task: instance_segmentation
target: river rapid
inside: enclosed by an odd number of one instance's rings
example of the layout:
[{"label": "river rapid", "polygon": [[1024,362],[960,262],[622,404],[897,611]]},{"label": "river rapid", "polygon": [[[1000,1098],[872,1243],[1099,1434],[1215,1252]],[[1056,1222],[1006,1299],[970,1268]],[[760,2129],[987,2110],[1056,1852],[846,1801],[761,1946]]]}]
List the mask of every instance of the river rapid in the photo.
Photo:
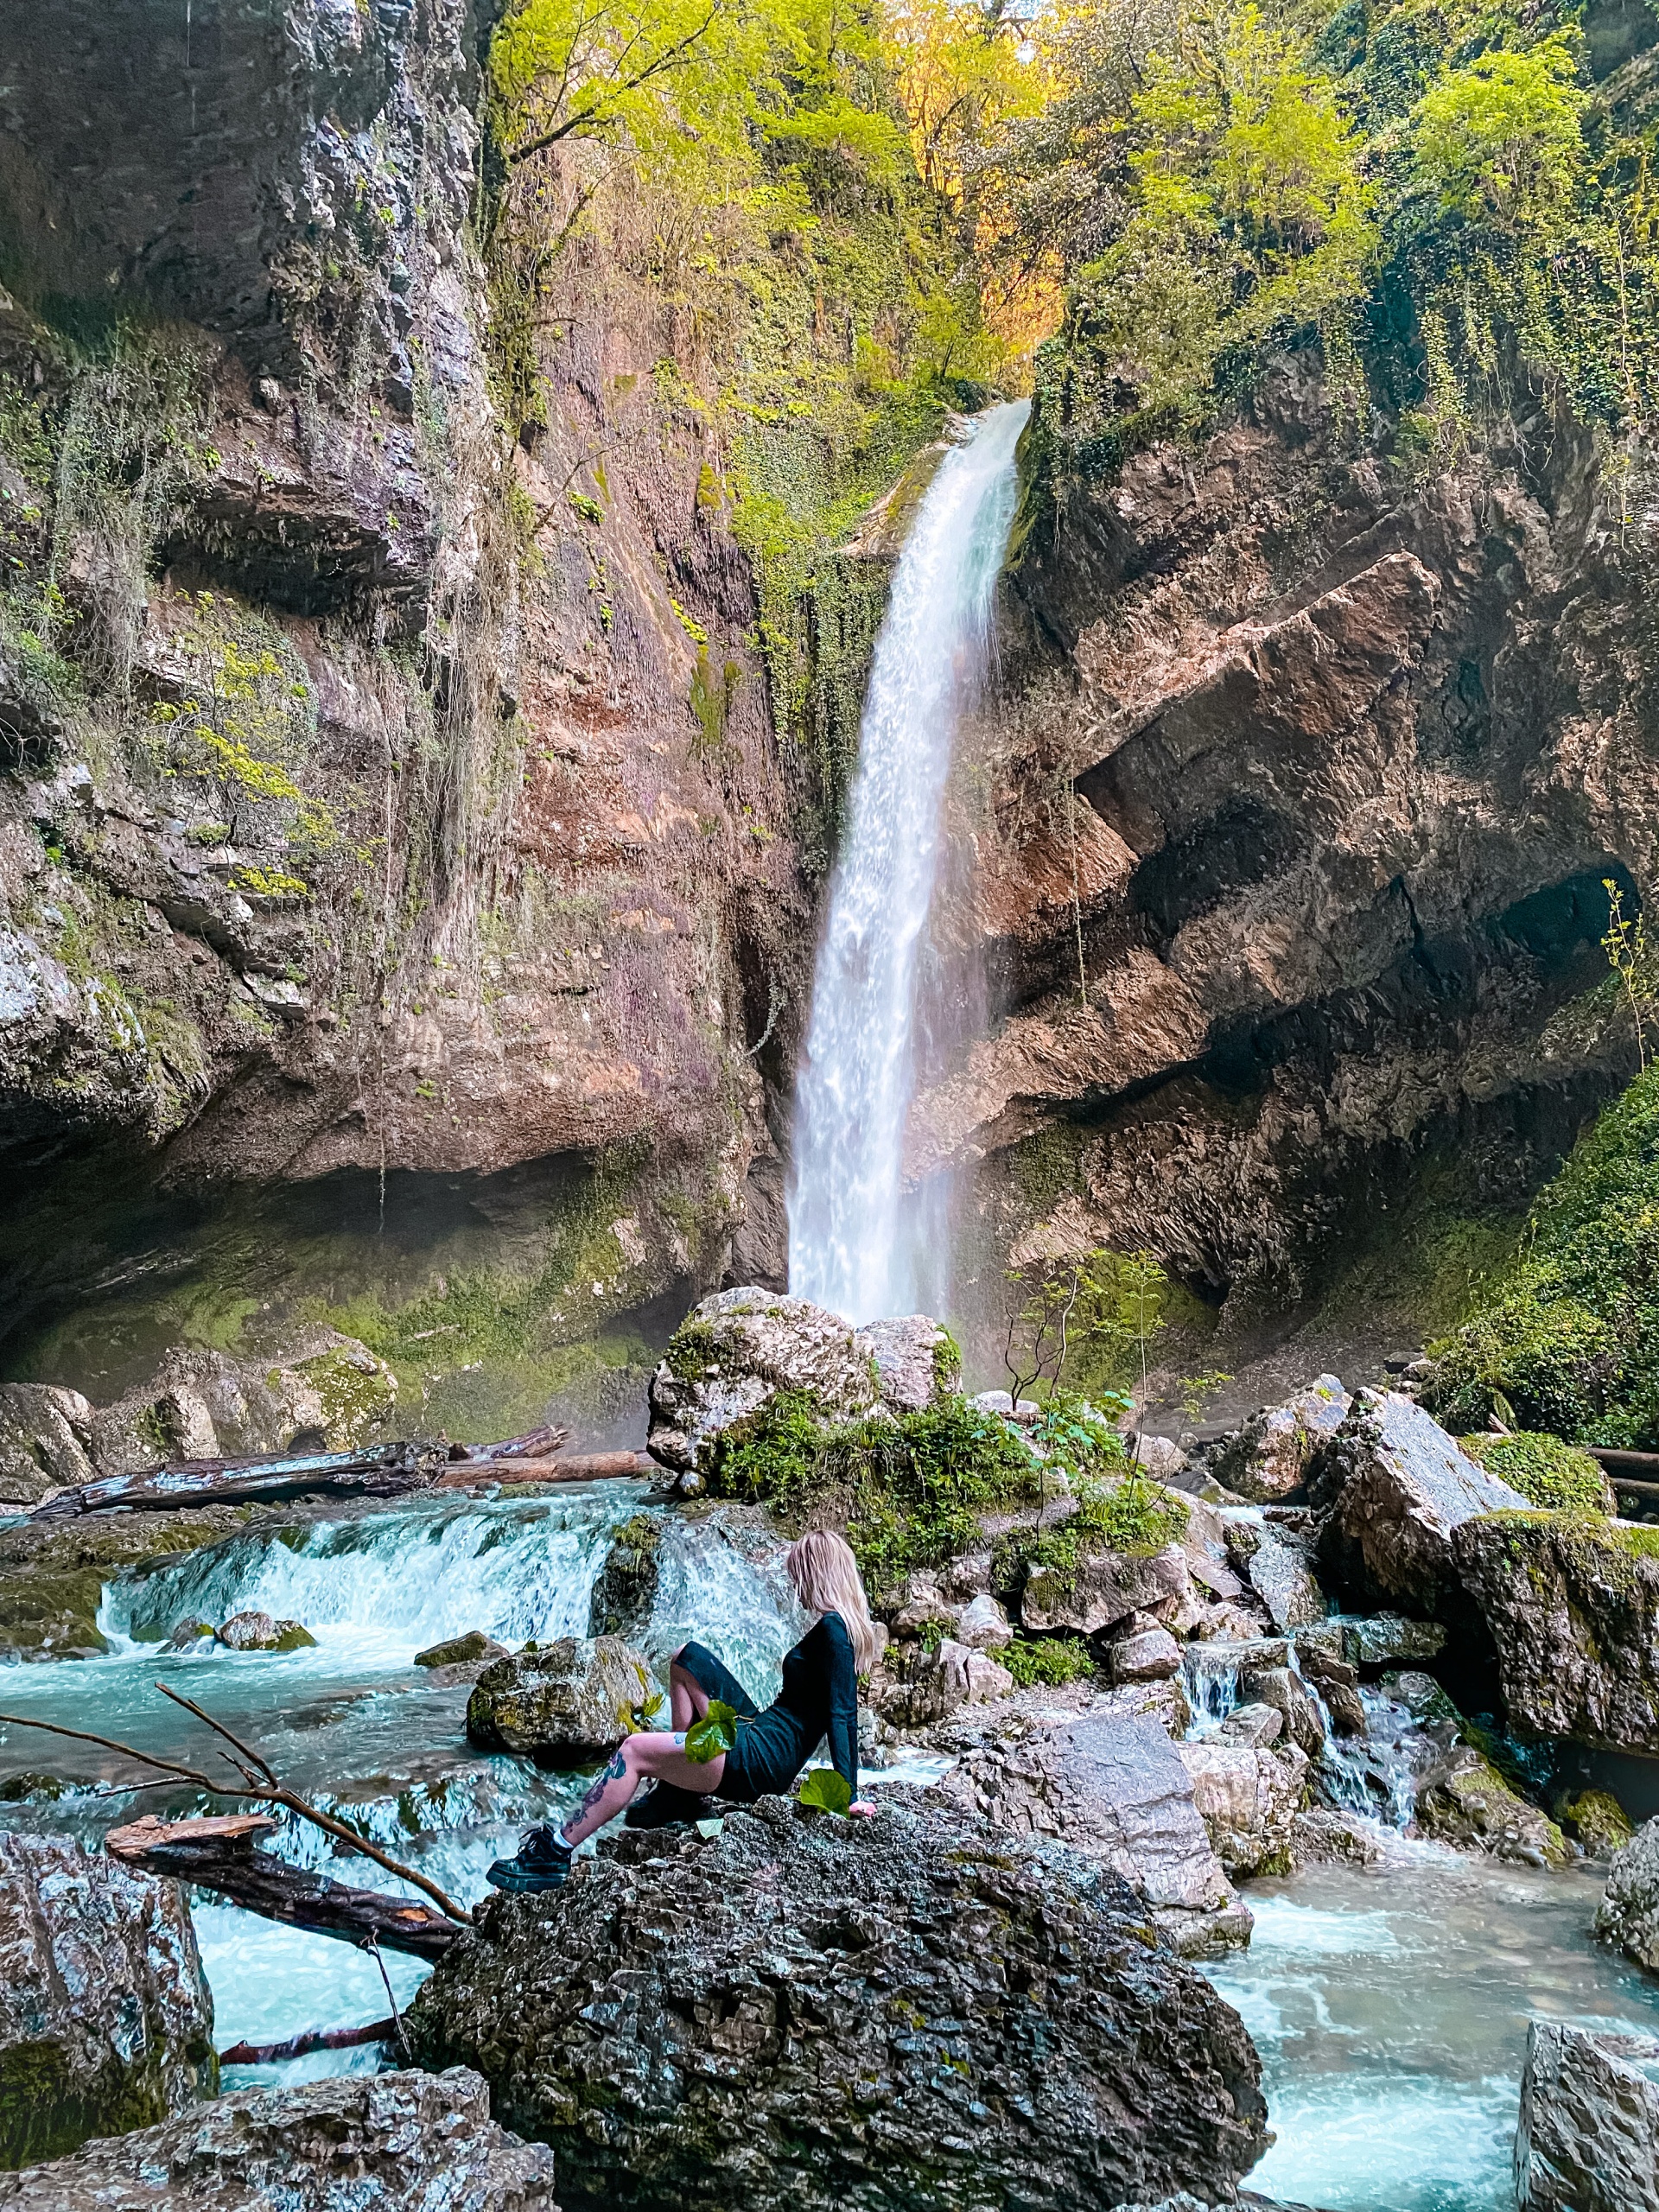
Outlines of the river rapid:
[{"label": "river rapid", "polygon": [[[105,1597],[107,1657],[9,1669],[0,1701],[11,1712],[116,1737],[174,1758],[211,1759],[207,1733],[156,1693],[158,1680],[185,1691],[258,1745],[292,1783],[351,1812],[369,1833],[470,1902],[485,1894],[485,1868],[527,1821],[561,1813],[585,1784],[471,1749],[464,1735],[465,1688],[433,1689],[410,1662],[417,1649],[475,1627],[511,1643],[586,1630],[592,1588],[616,1528],[641,1510],[663,1518],[658,1593],[643,1643],[659,1660],[693,1632],[722,1650],[759,1698],[774,1694],[781,1656],[802,1628],[773,1544],[741,1518],[653,1503],[645,1484],[607,1483],[531,1501],[429,1500],[250,1531]],[[1321,1867],[1244,1887],[1257,1923],[1252,1947],[1205,1969],[1243,2017],[1262,2054],[1276,2142],[1252,2183],[1266,2194],[1344,2212],[1506,2212],[1519,2076],[1529,2016],[1659,2030],[1659,1989],[1590,1939],[1599,1883],[1592,1870],[1533,1873],[1402,1839],[1382,1821],[1376,1867]],[[193,1906],[222,2047],[385,2018],[387,1996],[374,1961],[340,1942],[281,1928],[210,1899]],[[89,1842],[141,1810],[187,1809],[176,1794],[101,1795],[119,1766],[109,1755],[9,1726],[0,1736],[0,1816],[9,1824],[70,1833]],[[195,1614],[218,1619],[252,1605],[304,1621],[317,1646],[291,1654],[168,1653],[130,1631]],[[288,1826],[274,1846],[289,1858],[359,1884],[382,1877],[308,1828]],[[376,2069],[382,2055],[371,2048],[226,2073],[229,2083]],[[400,2005],[428,1971],[417,1960],[385,1956]],[[869,1775],[870,1788],[916,1786],[938,1761]],[[50,1800],[26,1778],[47,1773],[68,1781],[68,1793]],[[1213,1696],[1195,1724],[1215,1726]]]}]

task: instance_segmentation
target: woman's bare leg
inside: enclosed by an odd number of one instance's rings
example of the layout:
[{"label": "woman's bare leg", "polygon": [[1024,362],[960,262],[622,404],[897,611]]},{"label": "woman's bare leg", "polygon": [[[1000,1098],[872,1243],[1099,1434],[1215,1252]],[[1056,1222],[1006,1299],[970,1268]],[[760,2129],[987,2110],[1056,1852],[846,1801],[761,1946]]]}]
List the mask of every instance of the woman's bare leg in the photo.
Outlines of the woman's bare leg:
[{"label": "woman's bare leg", "polygon": [[671,1726],[674,1732],[683,1733],[695,1722],[706,1717],[709,1700],[708,1694],[698,1681],[679,1665],[679,1655],[676,1654],[670,1668]]},{"label": "woman's bare leg", "polygon": [[629,1737],[593,1782],[577,1813],[564,1822],[560,1832],[566,1844],[577,1846],[624,1811],[643,1781],[656,1778],[697,1795],[715,1791],[723,1775],[724,1753],[702,1764],[691,1761],[683,1754],[684,1732],[647,1732]]}]

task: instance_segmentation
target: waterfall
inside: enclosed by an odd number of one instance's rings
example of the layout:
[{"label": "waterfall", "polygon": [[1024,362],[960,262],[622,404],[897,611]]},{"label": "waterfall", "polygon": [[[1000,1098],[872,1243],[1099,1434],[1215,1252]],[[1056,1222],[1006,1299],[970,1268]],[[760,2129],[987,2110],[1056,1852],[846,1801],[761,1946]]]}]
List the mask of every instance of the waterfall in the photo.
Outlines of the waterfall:
[{"label": "waterfall", "polygon": [[1014,448],[1029,409],[1023,402],[994,407],[978,420],[970,441],[947,452],[919,507],[895,573],[888,611],[876,645],[842,849],[834,874],[798,1084],[788,1205],[791,1291],[860,1323],[916,1308],[915,1243],[904,1235],[901,1214],[905,1128],[915,1083],[916,967],[938,870],[941,803],[958,715],[983,668],[992,602],[1015,505]]}]

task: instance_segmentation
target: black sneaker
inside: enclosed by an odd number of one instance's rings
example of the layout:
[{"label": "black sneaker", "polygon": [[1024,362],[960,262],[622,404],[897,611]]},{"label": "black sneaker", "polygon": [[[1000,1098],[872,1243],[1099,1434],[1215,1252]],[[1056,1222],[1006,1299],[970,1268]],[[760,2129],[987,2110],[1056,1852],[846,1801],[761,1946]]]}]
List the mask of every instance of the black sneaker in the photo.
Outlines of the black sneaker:
[{"label": "black sneaker", "polygon": [[709,1795],[701,1795],[660,1781],[631,1804],[624,1815],[623,1827],[635,1830],[652,1830],[678,1823],[691,1823],[708,1816],[715,1802]]},{"label": "black sneaker", "polygon": [[526,1832],[516,1858],[493,1862],[486,1878],[495,1889],[515,1893],[533,1892],[562,1887],[567,1880],[574,1851],[551,1827],[539,1826]]}]

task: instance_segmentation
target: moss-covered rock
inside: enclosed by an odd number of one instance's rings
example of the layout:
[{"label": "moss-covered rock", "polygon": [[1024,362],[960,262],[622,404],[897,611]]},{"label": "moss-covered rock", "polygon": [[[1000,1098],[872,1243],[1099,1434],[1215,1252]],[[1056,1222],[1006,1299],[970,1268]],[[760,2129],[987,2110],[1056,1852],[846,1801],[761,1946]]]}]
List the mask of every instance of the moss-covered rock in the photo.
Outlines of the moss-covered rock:
[{"label": "moss-covered rock", "polygon": [[533,1645],[489,1667],[480,1678],[467,1702],[467,1727],[470,1739],[483,1749],[530,1755],[550,1766],[574,1766],[609,1753],[631,1733],[651,1724],[665,1703],[646,1659],[613,1636],[593,1639],[562,1638],[539,1648]]},{"label": "moss-covered rock", "polygon": [[1635,1829],[1615,1796],[1605,1790],[1587,1789],[1565,1798],[1558,1809],[1560,1826],[1592,1857],[1610,1857],[1630,1840]]},{"label": "moss-covered rock", "polygon": [[[92,1515],[64,1522],[23,1523],[0,1532],[0,1656],[32,1660],[95,1656],[108,1649],[96,1622],[105,1584],[122,1578],[138,1577],[236,1532],[251,1517],[252,1509],[218,1506],[162,1514]],[[136,1631],[156,1641],[170,1633],[170,1619]]]},{"label": "moss-covered rock", "polygon": [[1516,1792],[1492,1764],[1471,1746],[1465,1745],[1417,1800],[1416,1823],[1424,1834],[1465,1848],[1473,1848],[1513,1862],[1560,1867],[1571,1857],[1559,1827]]},{"label": "moss-covered rock", "polygon": [[1599,1515],[1513,1510],[1481,1515],[1465,1522],[1453,1535],[1453,1557],[1463,1586],[1475,1602],[1497,1648],[1503,1704],[1511,1728],[1642,1752],[1659,1751],[1659,1531],[1604,1520]]},{"label": "moss-covered rock", "polygon": [[482,1630],[475,1630],[424,1649],[415,1655],[412,1662],[417,1668],[433,1669],[486,1662],[511,1656],[505,1648]]},{"label": "moss-covered rock", "polygon": [[658,1516],[643,1512],[633,1516],[615,1534],[590,1596],[589,1637],[614,1637],[637,1641],[649,1622],[658,1588],[662,1522]]},{"label": "moss-covered rock", "polygon": [[263,1611],[253,1610],[239,1613],[223,1623],[216,1632],[218,1642],[227,1649],[239,1652],[284,1653],[315,1647],[317,1640],[301,1623],[290,1618],[275,1617]]}]

